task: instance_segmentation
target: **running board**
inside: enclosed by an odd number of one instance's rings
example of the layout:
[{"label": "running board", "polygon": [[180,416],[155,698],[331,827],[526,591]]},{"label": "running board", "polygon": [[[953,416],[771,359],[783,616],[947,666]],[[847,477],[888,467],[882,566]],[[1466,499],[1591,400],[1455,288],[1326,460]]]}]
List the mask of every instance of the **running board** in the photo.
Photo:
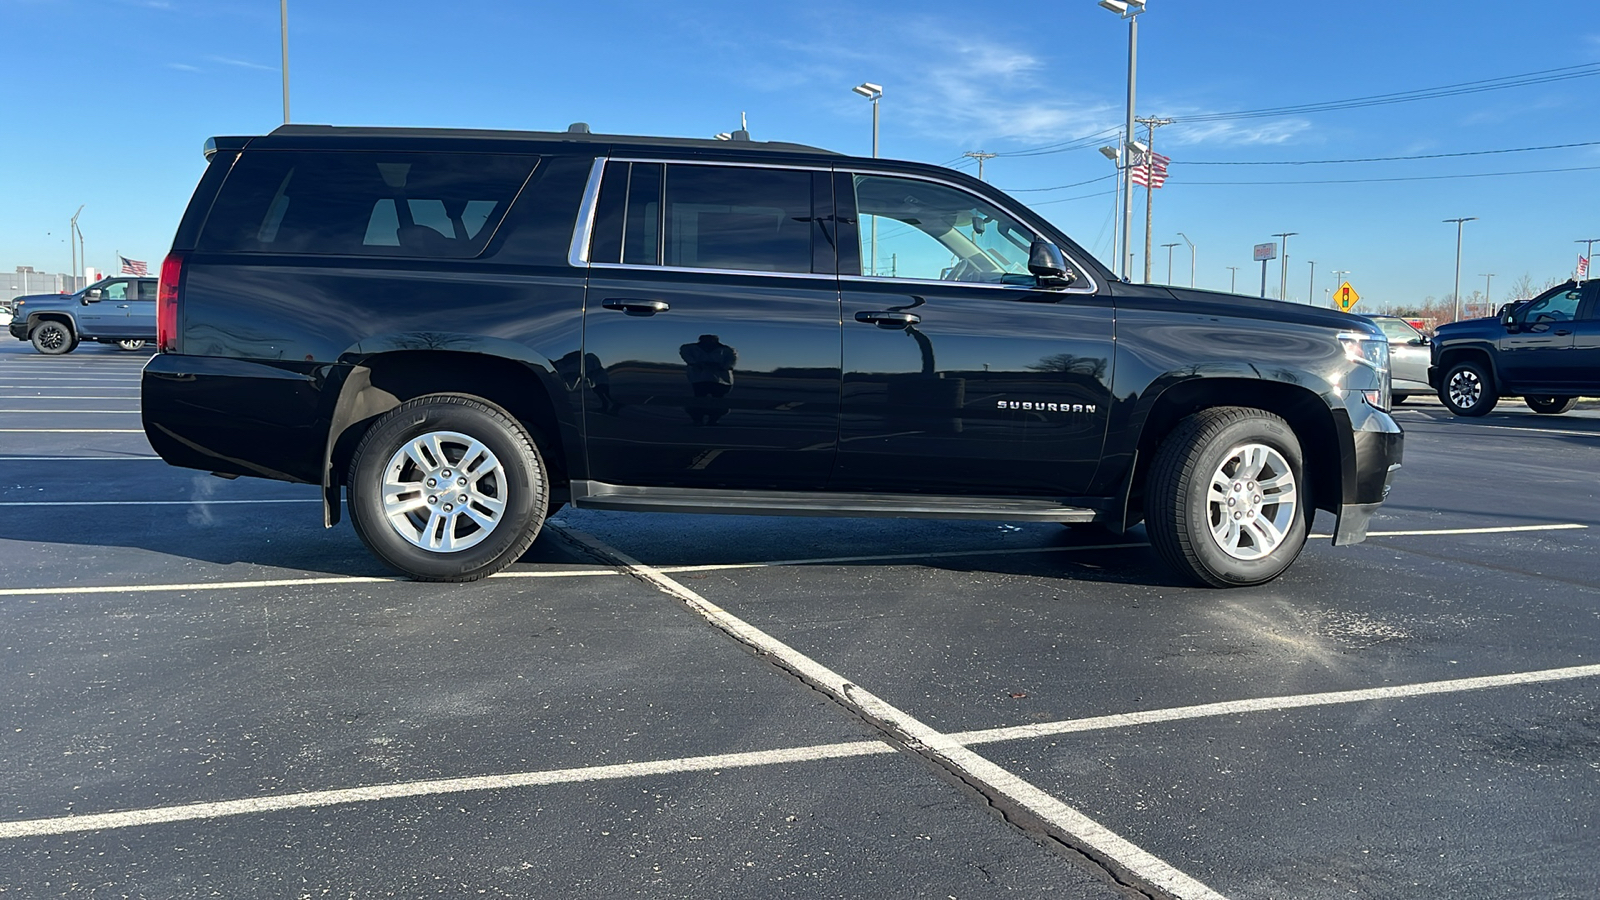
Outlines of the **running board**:
[{"label": "running board", "polygon": [[1034,499],[915,495],[643,487],[611,484],[595,481],[572,481],[571,486],[571,505],[578,509],[756,515],[919,518],[1082,523],[1094,522],[1099,514],[1092,509],[1064,505],[1054,501]]}]

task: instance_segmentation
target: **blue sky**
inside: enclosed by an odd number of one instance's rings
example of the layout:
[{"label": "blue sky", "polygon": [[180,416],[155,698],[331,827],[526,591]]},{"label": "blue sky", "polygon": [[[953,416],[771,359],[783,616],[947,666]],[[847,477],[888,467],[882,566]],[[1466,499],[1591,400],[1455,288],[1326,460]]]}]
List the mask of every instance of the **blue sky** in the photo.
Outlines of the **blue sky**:
[{"label": "blue sky", "polygon": [[[1283,116],[1184,122],[1184,117],[1364,97],[1600,62],[1600,20],[1590,0],[1555,0],[1539,4],[1151,0],[1140,26],[1139,113],[1179,119],[1156,134],[1157,149],[1173,158],[1171,180],[1155,196],[1153,281],[1167,280],[1166,243],[1177,242],[1172,280],[1188,283],[1189,258],[1178,231],[1197,243],[1198,286],[1227,289],[1233,265],[1242,293],[1260,289],[1251,246],[1290,230],[1290,299],[1305,301],[1314,260],[1318,300],[1338,268],[1374,304],[1415,302],[1452,291],[1456,228],[1440,220],[1468,215],[1461,281],[1467,296],[1493,271],[1496,299],[1524,273],[1536,283],[1571,272],[1582,238],[1600,237],[1600,145],[1436,160],[1316,165],[1196,165],[1361,158],[1505,149],[1600,141],[1600,76],[1425,101]],[[1093,136],[1121,122],[1125,97],[1127,26],[1092,0],[837,3],[659,2],[544,3],[290,0],[293,119],[308,123],[556,129],[582,119],[601,132],[703,136],[736,128],[743,110],[755,139],[796,141],[863,155],[870,152],[870,105],[848,89],[864,80],[882,83],[882,155],[946,164],[970,149],[1006,154]],[[281,123],[278,4],[269,0],[0,0],[0,109],[0,272],[24,263],[49,272],[68,269],[67,221],[79,204],[91,264],[109,268],[114,252],[159,262],[203,165],[199,147],[210,134],[262,134]],[[995,158],[985,166],[988,179],[1051,218],[1102,259],[1111,261],[1111,179],[1056,191],[1026,190],[1089,181],[1112,171],[1092,142],[1067,152]],[[1329,184],[1263,184],[1259,182],[1400,178],[1592,167],[1586,170],[1498,177]]]}]

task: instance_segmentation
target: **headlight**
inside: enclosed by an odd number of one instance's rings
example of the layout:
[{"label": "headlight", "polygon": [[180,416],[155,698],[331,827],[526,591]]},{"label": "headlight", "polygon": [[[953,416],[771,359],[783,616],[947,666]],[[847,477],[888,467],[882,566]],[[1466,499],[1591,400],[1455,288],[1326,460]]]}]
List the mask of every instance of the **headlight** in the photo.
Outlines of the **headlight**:
[{"label": "headlight", "polygon": [[1376,390],[1360,390],[1369,405],[1388,412],[1391,404],[1391,381],[1389,357],[1389,345],[1387,339],[1381,336],[1355,332],[1345,332],[1338,335],[1347,358],[1358,365],[1372,370],[1378,385]]}]

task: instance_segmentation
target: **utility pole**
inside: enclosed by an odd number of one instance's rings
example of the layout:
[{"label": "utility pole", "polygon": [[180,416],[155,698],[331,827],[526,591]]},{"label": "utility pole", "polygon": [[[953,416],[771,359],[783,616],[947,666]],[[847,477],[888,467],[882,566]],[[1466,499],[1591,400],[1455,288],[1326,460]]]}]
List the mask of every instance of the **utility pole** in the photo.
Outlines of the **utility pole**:
[{"label": "utility pole", "polygon": [[1166,281],[1168,285],[1172,284],[1172,252],[1175,247],[1179,245],[1177,242],[1160,245],[1168,250],[1168,277]]},{"label": "utility pole", "polygon": [[1288,238],[1298,234],[1293,232],[1279,233],[1272,235],[1282,239],[1282,256],[1280,262],[1280,300],[1288,301],[1287,288],[1287,272],[1289,257],[1287,250]]},{"label": "utility pole", "polygon": [[1236,293],[1236,280],[1238,267],[1234,266],[1228,266],[1227,269],[1231,272],[1230,283],[1230,293]]},{"label": "utility pole", "polygon": [[1457,224],[1458,228],[1454,290],[1454,316],[1453,321],[1461,321],[1462,305],[1460,294],[1460,266],[1462,242],[1462,231],[1465,222],[1476,220],[1476,216],[1442,220],[1445,222]]},{"label": "utility pole", "polygon": [[978,162],[978,179],[984,182],[984,164],[986,160],[995,158],[999,154],[979,151],[969,151],[962,154],[963,156],[976,159]]},{"label": "utility pole", "polygon": [[1147,209],[1146,221],[1144,283],[1149,283],[1151,276],[1151,260],[1153,209],[1153,187],[1149,184],[1153,176],[1154,156],[1153,133],[1156,128],[1172,124],[1174,120],[1166,118],[1147,117],[1134,120],[1139,124],[1146,125],[1147,135],[1145,155]]},{"label": "utility pole", "polygon": [[1310,306],[1314,304],[1314,289],[1315,261],[1308,261],[1310,268],[1310,279],[1308,285],[1308,290],[1307,305]]},{"label": "utility pole", "polygon": [[1486,307],[1485,315],[1492,314],[1493,307],[1490,301],[1490,288],[1492,283],[1492,279],[1498,273],[1480,273],[1480,277],[1486,277],[1485,295],[1484,299]]},{"label": "utility pole", "polygon": [[289,60],[287,42],[287,0],[280,0],[280,14],[282,65],[283,118],[286,125],[290,120],[289,67]]}]

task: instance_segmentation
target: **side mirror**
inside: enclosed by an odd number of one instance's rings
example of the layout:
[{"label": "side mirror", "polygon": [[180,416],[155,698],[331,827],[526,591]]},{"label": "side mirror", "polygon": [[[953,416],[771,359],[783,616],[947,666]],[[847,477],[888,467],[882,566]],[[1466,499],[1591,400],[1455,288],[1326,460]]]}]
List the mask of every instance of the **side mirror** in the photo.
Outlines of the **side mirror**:
[{"label": "side mirror", "polygon": [[1507,331],[1513,333],[1520,330],[1515,308],[1506,309],[1501,318],[1501,324]]},{"label": "side mirror", "polygon": [[86,305],[90,303],[99,302],[102,298],[102,289],[91,289],[86,291],[82,302]]},{"label": "side mirror", "polygon": [[1076,275],[1068,269],[1063,255],[1058,247],[1052,243],[1041,238],[1037,238],[1031,243],[1028,270],[1037,278],[1042,286],[1064,287],[1076,280]]},{"label": "side mirror", "polygon": [[1425,346],[1430,343],[1429,339],[1424,336],[1412,338],[1405,342],[1411,346]]}]

